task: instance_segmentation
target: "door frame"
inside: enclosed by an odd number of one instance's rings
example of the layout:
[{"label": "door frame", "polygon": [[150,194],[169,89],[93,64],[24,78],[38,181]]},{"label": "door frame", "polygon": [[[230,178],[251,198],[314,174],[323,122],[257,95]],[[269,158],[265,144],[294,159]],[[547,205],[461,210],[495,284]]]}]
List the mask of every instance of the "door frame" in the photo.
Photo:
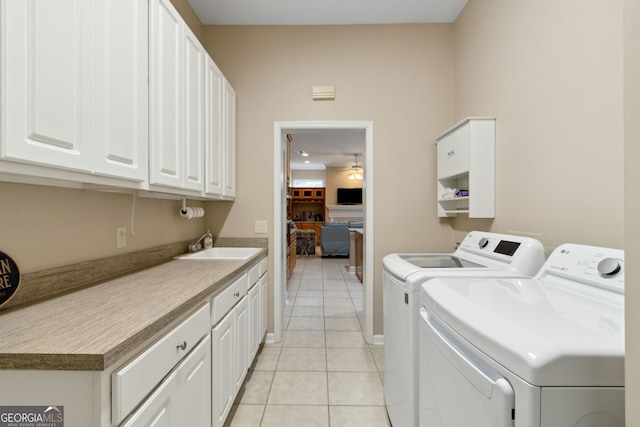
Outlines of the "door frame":
[{"label": "door frame", "polygon": [[281,342],[284,334],[284,303],[283,299],[286,294],[286,250],[284,241],[286,226],[286,173],[285,169],[286,133],[298,130],[365,130],[365,162],[363,186],[365,211],[363,231],[364,235],[364,263],[363,280],[364,302],[364,314],[363,337],[368,344],[374,344],[373,327],[373,290],[374,228],[373,209],[374,205],[373,186],[373,121],[274,121],[274,239],[273,318],[274,329],[272,338],[274,342]]}]

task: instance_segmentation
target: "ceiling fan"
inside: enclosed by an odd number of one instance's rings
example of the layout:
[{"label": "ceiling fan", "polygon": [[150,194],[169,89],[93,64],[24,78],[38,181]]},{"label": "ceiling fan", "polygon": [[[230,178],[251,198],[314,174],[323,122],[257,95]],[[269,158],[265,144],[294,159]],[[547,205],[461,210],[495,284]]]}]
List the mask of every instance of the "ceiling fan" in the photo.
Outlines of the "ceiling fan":
[{"label": "ceiling fan", "polygon": [[346,169],[350,172],[348,176],[350,180],[362,180],[363,178],[363,169],[358,163],[358,154],[354,152],[355,159],[354,164],[348,169]]}]

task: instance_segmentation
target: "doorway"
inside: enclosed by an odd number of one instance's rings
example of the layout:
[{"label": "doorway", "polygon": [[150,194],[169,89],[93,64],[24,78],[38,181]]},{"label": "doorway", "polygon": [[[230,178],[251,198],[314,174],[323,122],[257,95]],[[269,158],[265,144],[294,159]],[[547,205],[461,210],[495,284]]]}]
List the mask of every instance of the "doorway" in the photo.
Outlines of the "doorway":
[{"label": "doorway", "polygon": [[278,342],[282,340],[284,331],[284,306],[286,302],[286,246],[284,241],[286,226],[286,196],[287,192],[285,175],[287,142],[285,134],[298,131],[321,131],[360,130],[365,132],[365,144],[364,163],[367,165],[363,182],[364,210],[364,270],[363,279],[364,301],[364,318],[363,333],[366,343],[373,343],[373,211],[374,202],[373,191],[373,122],[367,121],[302,121],[298,122],[274,122],[274,260],[273,299],[274,331],[271,340]]}]

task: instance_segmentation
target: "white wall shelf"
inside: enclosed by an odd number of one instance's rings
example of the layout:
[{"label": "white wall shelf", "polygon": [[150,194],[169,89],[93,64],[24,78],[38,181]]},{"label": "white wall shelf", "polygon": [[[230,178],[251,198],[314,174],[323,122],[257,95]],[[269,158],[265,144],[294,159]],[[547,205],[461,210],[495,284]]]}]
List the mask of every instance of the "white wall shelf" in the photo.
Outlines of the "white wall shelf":
[{"label": "white wall shelf", "polygon": [[[495,214],[495,118],[467,118],[458,123],[436,138],[437,154],[437,201],[439,217],[454,217],[460,214],[468,214],[469,218],[493,218]],[[459,197],[449,197],[452,189],[469,191],[469,196]]]}]

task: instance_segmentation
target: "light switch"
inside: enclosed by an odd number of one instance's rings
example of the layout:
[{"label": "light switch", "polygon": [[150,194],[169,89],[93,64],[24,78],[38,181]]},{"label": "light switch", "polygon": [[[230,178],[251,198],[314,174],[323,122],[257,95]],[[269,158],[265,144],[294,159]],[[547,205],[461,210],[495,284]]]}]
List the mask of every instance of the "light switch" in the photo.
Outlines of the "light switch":
[{"label": "light switch", "polygon": [[266,234],[268,230],[267,221],[268,220],[256,220],[255,223],[255,228],[254,230],[256,234]]}]

